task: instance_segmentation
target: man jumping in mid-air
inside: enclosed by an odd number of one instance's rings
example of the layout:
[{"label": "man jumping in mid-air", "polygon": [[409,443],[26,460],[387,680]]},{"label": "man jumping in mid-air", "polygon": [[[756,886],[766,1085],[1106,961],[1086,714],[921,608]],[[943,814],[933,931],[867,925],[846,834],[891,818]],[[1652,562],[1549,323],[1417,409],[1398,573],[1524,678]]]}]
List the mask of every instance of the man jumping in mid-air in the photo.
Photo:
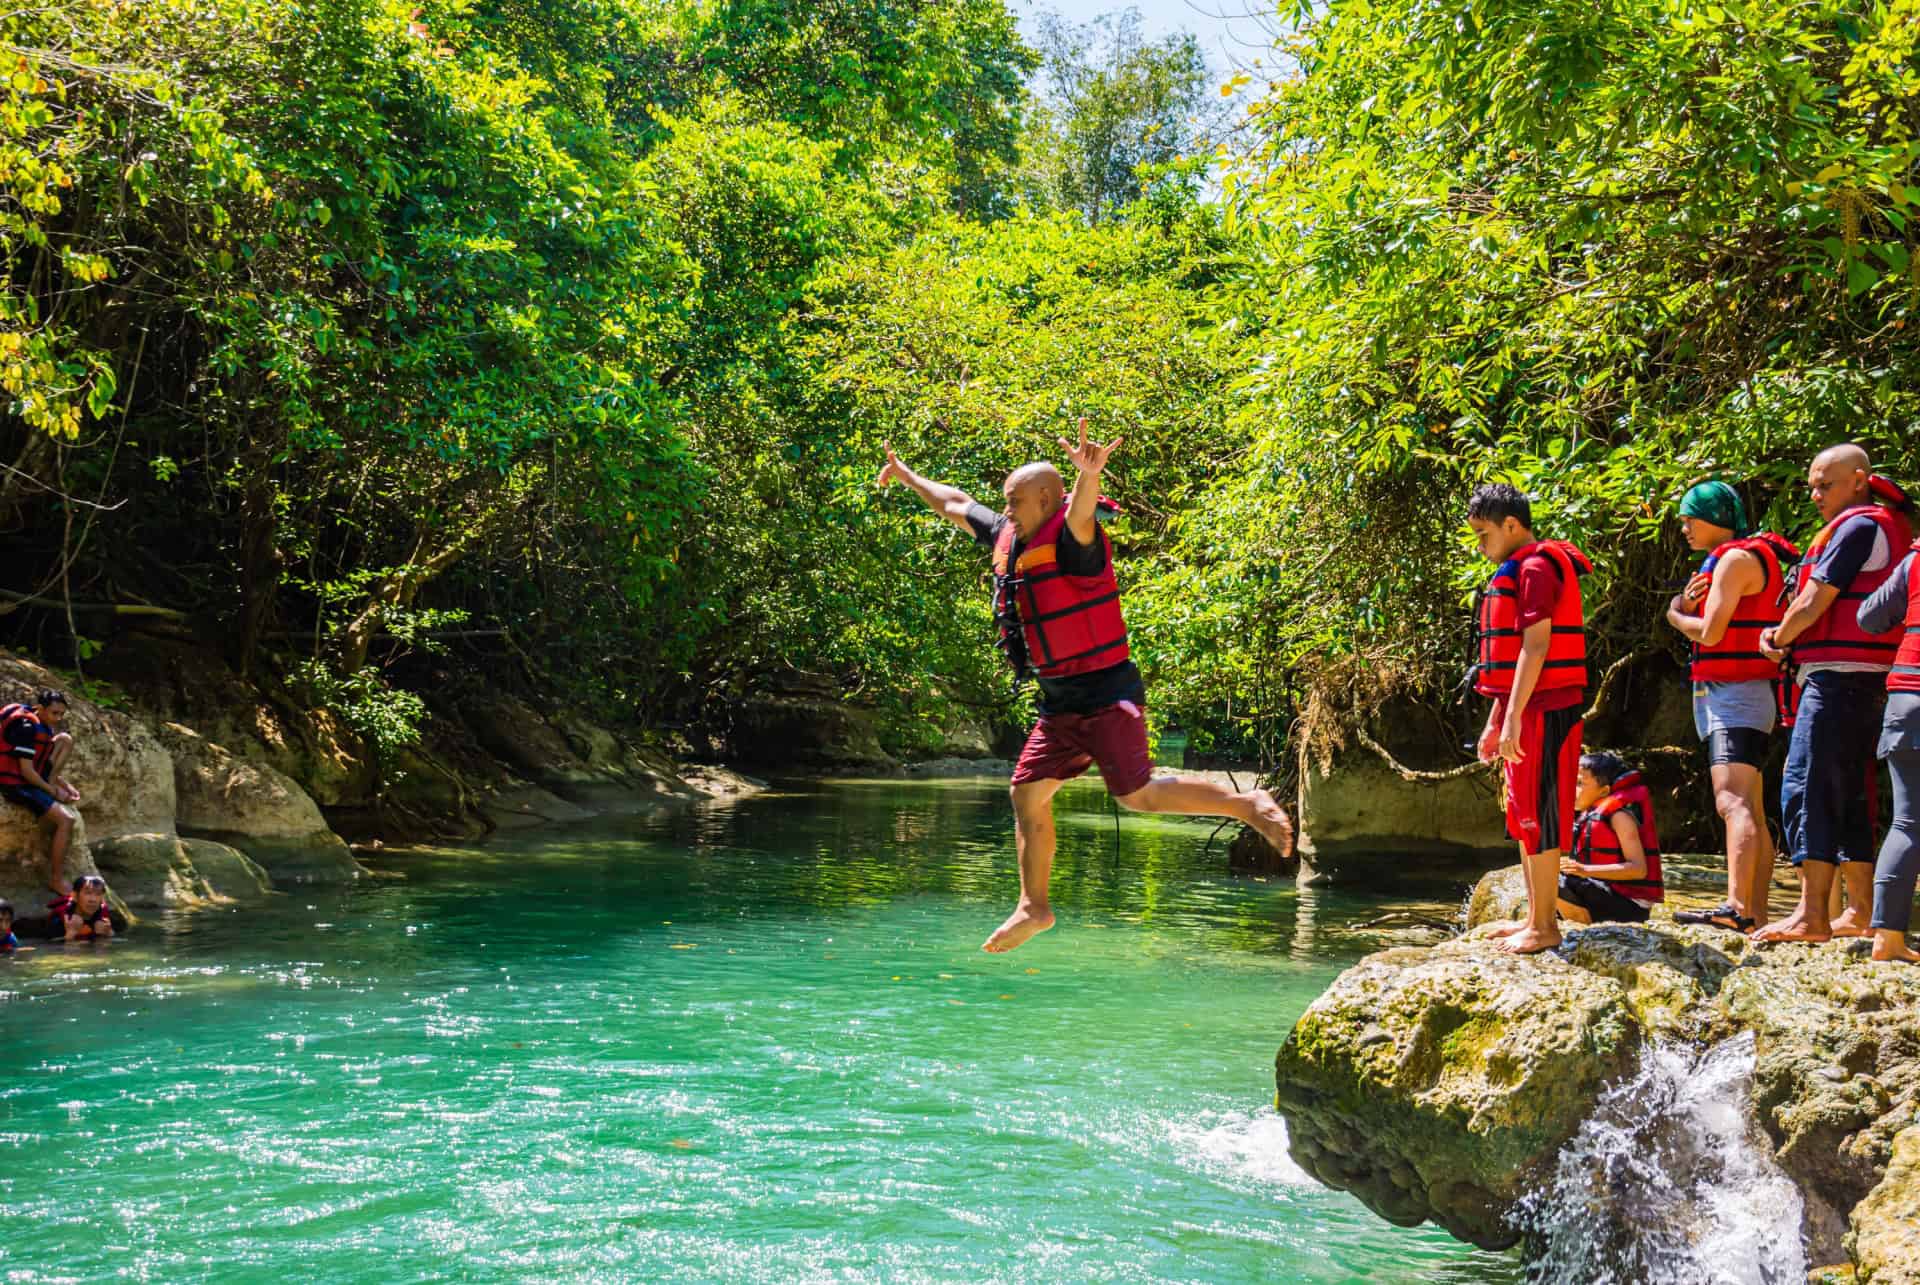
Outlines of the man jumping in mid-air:
[{"label": "man jumping in mid-air", "polygon": [[931,509],[973,536],[993,553],[994,609],[1003,647],[1017,675],[1037,677],[1039,718],[1013,771],[1011,787],[1021,888],[1018,906],[983,945],[988,952],[1010,951],[1054,924],[1047,891],[1056,843],[1050,800],[1063,783],[1098,763],[1106,787],[1120,805],[1135,811],[1232,817],[1250,825],[1284,855],[1293,850],[1292,824],[1283,809],[1262,788],[1239,793],[1203,778],[1153,774],[1145,728],[1143,679],[1130,657],[1108,539],[1097,523],[1100,475],[1119,442],[1089,444],[1085,419],[1079,420],[1079,447],[1060,439],[1079,476],[1069,498],[1060,472],[1050,463],[1027,463],[1005,478],[1005,511],[997,514],[956,488],[927,480],[900,463],[889,446],[877,485],[898,481],[916,492]]}]

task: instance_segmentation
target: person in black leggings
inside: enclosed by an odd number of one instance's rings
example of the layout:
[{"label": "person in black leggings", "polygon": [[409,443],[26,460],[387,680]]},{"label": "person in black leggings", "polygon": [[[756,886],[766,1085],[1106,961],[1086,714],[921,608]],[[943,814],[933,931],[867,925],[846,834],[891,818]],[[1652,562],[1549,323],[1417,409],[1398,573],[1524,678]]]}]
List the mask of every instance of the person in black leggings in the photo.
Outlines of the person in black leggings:
[{"label": "person in black leggings", "polygon": [[[1920,690],[1913,689],[1912,660],[1919,644],[1908,642],[1894,664],[1877,755],[1888,763],[1893,787],[1894,817],[1876,862],[1871,926],[1874,936],[1873,959],[1920,961],[1906,940],[1920,868]],[[1890,578],[1863,603],[1858,618],[1863,629],[1883,633],[1920,618],[1909,604],[1920,597],[1920,572],[1916,572],[1916,552],[1909,552]]]}]

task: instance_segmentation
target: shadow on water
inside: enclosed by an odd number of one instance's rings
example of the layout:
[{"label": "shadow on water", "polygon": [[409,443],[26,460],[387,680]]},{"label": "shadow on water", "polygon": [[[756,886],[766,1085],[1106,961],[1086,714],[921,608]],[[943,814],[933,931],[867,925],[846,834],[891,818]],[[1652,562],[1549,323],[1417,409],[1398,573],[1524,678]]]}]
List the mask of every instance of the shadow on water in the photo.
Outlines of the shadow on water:
[{"label": "shadow on water", "polygon": [[[1395,1230],[1293,1167],[1270,1097],[1272,1055],[1296,1016],[1345,962],[1398,938],[1367,928],[1382,899],[1229,877],[1209,823],[1126,816],[1115,831],[1097,784],[1063,791],[1055,895],[1062,926],[1010,957],[977,950],[1015,895],[1008,801],[997,782],[833,782],[795,785],[736,804],[384,858],[404,879],[289,893],[264,909],[178,917],[108,949],[50,950],[0,968],[0,1147],[0,1246],[60,1240],[71,1272],[372,1279],[367,1264],[400,1255],[409,1271],[487,1280],[685,1277],[691,1279],[1513,1281],[1513,1260],[1470,1250],[1429,1229]],[[1458,900],[1453,887],[1425,905],[1444,915]]]}]

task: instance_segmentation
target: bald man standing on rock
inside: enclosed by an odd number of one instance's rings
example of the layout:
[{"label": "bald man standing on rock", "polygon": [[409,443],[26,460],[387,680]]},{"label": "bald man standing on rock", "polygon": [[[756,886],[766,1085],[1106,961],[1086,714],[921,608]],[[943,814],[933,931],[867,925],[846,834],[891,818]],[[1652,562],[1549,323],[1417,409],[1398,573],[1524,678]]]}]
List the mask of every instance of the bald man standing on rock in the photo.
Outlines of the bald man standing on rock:
[{"label": "bald man standing on rock", "polygon": [[1149,754],[1143,680],[1130,655],[1108,538],[1098,525],[1101,473],[1120,442],[1089,443],[1083,417],[1078,447],[1060,438],[1078,475],[1070,496],[1056,467],[1040,461],[1017,468],[1004,482],[1005,509],[997,514],[957,488],[926,480],[901,463],[889,446],[876,484],[903,483],[931,508],[993,552],[995,614],[1003,648],[1018,677],[1035,676],[1039,684],[1039,716],[1013,772],[1011,786],[1021,890],[1018,906],[982,946],[988,953],[1011,951],[1054,924],[1047,891],[1056,847],[1051,799],[1063,784],[1098,763],[1106,788],[1121,806],[1141,812],[1232,817],[1254,828],[1284,855],[1294,847],[1291,820],[1265,789],[1237,792],[1203,778],[1154,774]]},{"label": "bald man standing on rock", "polygon": [[[1876,850],[1868,803],[1887,680],[1902,633],[1868,634],[1857,617],[1863,601],[1889,577],[1912,542],[1911,505],[1897,486],[1872,474],[1865,450],[1845,443],[1820,452],[1808,470],[1809,494],[1825,523],[1798,566],[1796,594],[1779,624],[1760,633],[1759,648],[1770,659],[1789,662],[1799,696],[1782,783],[1784,841],[1803,879],[1799,904],[1786,920],[1754,931],[1755,940],[1827,941],[1834,936],[1868,936]],[[1840,871],[1849,904],[1837,919],[1829,915],[1836,870]]]}]

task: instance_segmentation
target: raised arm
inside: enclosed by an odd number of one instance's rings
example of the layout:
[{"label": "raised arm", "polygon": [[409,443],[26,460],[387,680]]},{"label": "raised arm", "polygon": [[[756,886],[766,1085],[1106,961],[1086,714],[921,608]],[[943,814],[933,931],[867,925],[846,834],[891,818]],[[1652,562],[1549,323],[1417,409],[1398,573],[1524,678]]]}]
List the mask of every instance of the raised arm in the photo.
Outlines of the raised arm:
[{"label": "raised arm", "polygon": [[886,459],[875,484],[883,490],[890,482],[899,482],[915,492],[929,508],[963,530],[974,534],[966,515],[976,501],[958,488],[923,478],[898,460],[889,444],[886,448]]},{"label": "raised arm", "polygon": [[1076,470],[1077,478],[1065,521],[1075,541],[1083,546],[1091,546],[1096,539],[1097,525],[1096,515],[1100,489],[1100,477],[1110,456],[1120,445],[1123,439],[1117,438],[1105,445],[1089,442],[1086,417],[1078,419],[1079,443],[1077,447],[1064,438],[1057,439],[1068,454]]}]

